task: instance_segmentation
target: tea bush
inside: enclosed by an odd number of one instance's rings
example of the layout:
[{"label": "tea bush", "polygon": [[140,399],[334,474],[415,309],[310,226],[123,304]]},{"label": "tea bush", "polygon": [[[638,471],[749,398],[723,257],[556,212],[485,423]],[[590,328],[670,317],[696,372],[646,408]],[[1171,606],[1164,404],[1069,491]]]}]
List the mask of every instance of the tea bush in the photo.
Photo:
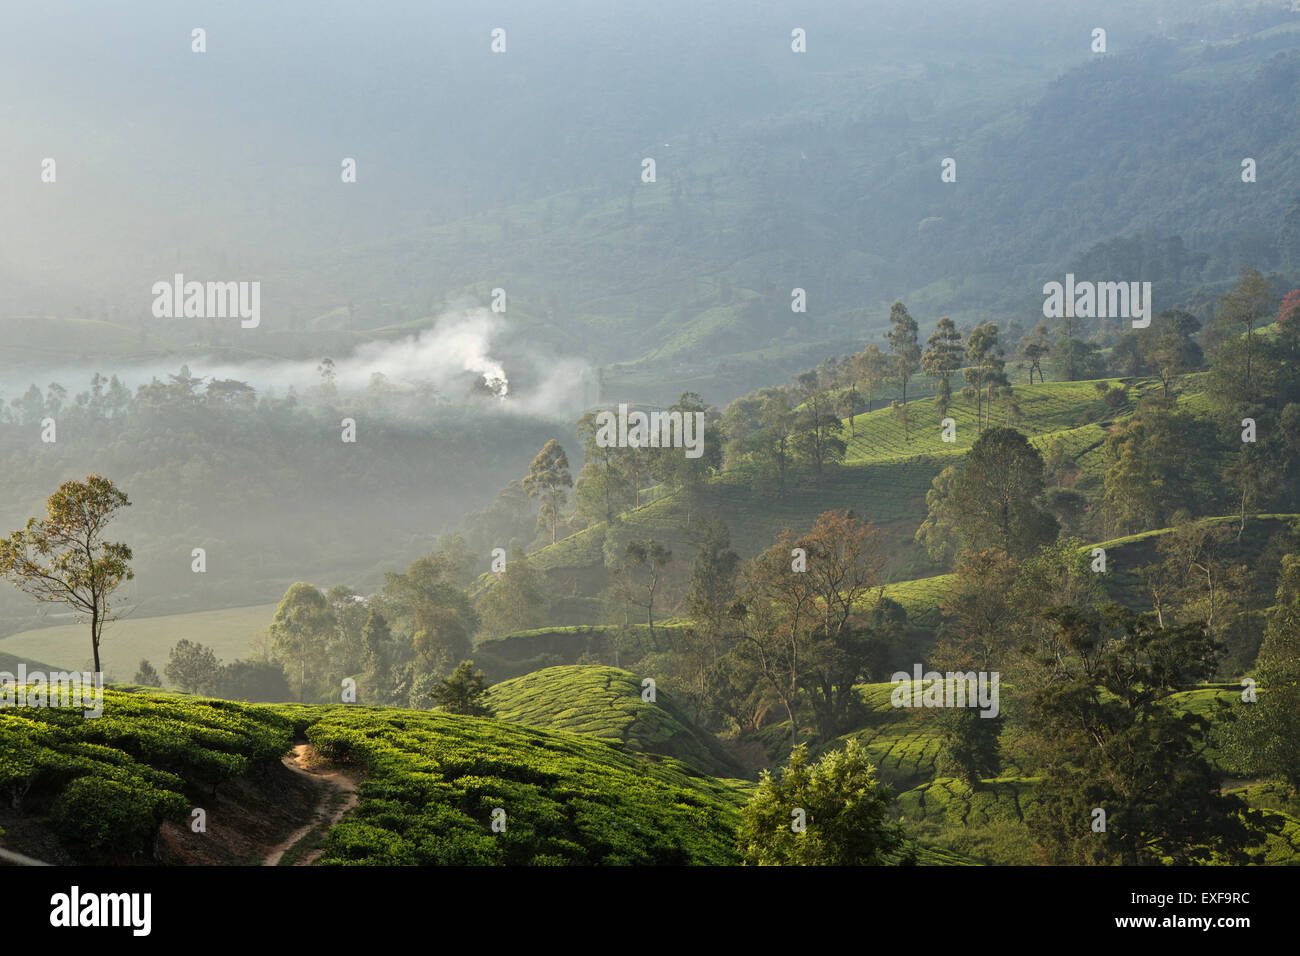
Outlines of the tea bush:
[{"label": "tea bush", "polygon": [[[545,733],[491,719],[364,708],[333,707],[306,731],[308,739],[324,756],[353,763],[367,774],[356,810],[329,833],[322,864],[512,865],[591,864],[721,864],[737,862],[732,839],[743,795],[675,760],[624,754],[604,742],[566,733]],[[505,810],[503,831],[493,831],[493,811]]]}]

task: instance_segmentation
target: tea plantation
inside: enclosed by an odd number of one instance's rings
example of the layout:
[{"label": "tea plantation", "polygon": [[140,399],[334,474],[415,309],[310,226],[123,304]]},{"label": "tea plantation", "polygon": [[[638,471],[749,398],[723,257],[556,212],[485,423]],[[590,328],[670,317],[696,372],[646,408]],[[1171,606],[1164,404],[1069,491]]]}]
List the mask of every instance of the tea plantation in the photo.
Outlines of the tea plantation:
[{"label": "tea plantation", "polygon": [[740,769],[712,735],[698,729],[667,692],[656,690],[654,703],[643,701],[642,679],[624,670],[592,665],[552,667],[492,686],[487,699],[499,718],[531,727],[568,730],[619,743],[624,749],[674,757],[706,773],[725,776],[737,774]]},{"label": "tea plantation", "polygon": [[106,690],[102,717],[86,720],[80,710],[52,708],[8,708],[0,712],[0,801],[25,816],[46,817],[76,859],[98,862],[123,862],[149,858],[158,826],[165,820],[181,820],[221,783],[278,760],[292,742],[291,721],[264,708],[171,695]]},{"label": "tea plantation", "polygon": [[[380,708],[249,705],[150,692],[106,690],[104,716],[89,720],[74,710],[13,708],[0,712],[0,799],[25,819],[42,819],[76,860],[84,862],[149,862],[160,823],[184,820],[223,782],[273,766],[301,734],[324,755],[362,776],[360,805],[327,838],[323,864],[514,864],[597,863],[720,864],[737,862],[733,837],[744,792],[669,758],[625,753],[606,742],[573,734],[536,730],[503,721]],[[491,829],[496,808],[505,810],[498,833]]]},{"label": "tea plantation", "polygon": [[357,810],[329,833],[323,864],[445,865],[530,864],[725,864],[737,862],[733,836],[744,794],[673,760],[626,754],[601,741],[567,733],[550,733],[491,719],[377,709],[336,707],[328,709],[305,730],[307,738],[324,756],[356,765],[366,776]]}]

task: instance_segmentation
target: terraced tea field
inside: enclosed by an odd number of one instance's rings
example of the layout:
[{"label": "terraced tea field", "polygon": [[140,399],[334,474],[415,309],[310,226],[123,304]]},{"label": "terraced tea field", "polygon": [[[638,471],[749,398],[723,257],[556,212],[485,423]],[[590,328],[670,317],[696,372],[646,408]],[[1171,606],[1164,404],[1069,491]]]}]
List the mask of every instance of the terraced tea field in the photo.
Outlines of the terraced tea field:
[{"label": "terraced tea field", "polygon": [[741,771],[714,737],[698,729],[667,693],[656,689],[654,703],[643,700],[642,679],[627,671],[591,665],[553,667],[494,685],[486,698],[498,718],[531,727],[571,731],[614,742],[626,750],[674,757],[708,774],[733,777]]}]

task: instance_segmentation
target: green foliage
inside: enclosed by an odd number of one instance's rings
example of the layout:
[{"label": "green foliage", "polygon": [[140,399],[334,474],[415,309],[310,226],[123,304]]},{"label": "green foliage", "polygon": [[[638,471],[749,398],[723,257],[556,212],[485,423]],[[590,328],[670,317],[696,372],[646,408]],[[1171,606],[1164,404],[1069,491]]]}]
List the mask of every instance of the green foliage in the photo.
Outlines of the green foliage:
[{"label": "green foliage", "polygon": [[168,791],[137,788],[102,777],[91,776],[74,779],[54,802],[50,812],[50,821],[59,831],[61,837],[89,859],[105,859],[140,856],[150,851],[159,825],[166,819],[178,819],[184,816],[189,808],[186,800],[179,794]]},{"label": "green foliage", "polygon": [[996,776],[999,769],[998,738],[999,730],[998,719],[985,718],[975,709],[968,707],[938,709],[935,713],[941,745],[936,760],[936,771],[939,775],[957,778],[974,787],[982,778]]},{"label": "green foliage", "polygon": [[471,649],[471,637],[479,625],[479,617],[465,590],[458,582],[461,567],[456,556],[442,552],[414,560],[404,574],[386,573],[384,592],[390,622],[396,620],[403,626],[409,639],[417,675],[429,673],[448,674],[457,662],[468,657]]},{"label": "green foliage", "polygon": [[[1147,618],[1114,606],[1102,615],[1061,607],[1048,613],[1058,626],[1054,641],[1041,654],[1047,675],[1034,679],[1025,733],[1034,743],[1044,775],[1036,788],[1037,808],[1029,823],[1036,839],[1053,862],[1151,864],[1167,860],[1184,865],[1218,858],[1245,862],[1252,837],[1240,799],[1220,793],[1220,776],[1203,755],[1209,724],[1204,718],[1170,707],[1170,694],[1212,674],[1217,647],[1200,623],[1160,630]],[[1105,830],[1094,829],[1098,809],[1105,812]]]},{"label": "green foliage", "polygon": [[1212,433],[1205,423],[1186,413],[1157,402],[1144,402],[1130,419],[1106,438],[1105,450],[1110,467],[1106,471],[1103,505],[1112,528],[1122,533],[1171,524],[1175,513],[1193,508],[1215,491],[1203,457],[1188,454],[1188,449],[1212,445]]},{"label": "green foliage", "polygon": [[654,702],[644,700],[642,680],[628,671],[598,666],[577,665],[552,667],[494,685],[486,698],[500,719],[532,727],[576,732],[615,742],[628,750],[673,757],[705,773],[730,776],[739,770],[714,737],[696,726],[670,693],[657,688]]},{"label": "green foliage", "polygon": [[291,586],[278,606],[270,629],[273,654],[287,665],[299,702],[304,700],[308,688],[320,675],[321,665],[327,657],[327,644],[336,627],[333,611],[325,597],[318,589],[307,583],[300,581]]},{"label": "green foliage", "polygon": [[168,680],[185,692],[190,693],[210,690],[217,676],[220,666],[215,654],[212,649],[186,639],[181,639],[173,646],[165,670]]},{"label": "green foliage", "polygon": [[937,380],[936,408],[941,416],[946,415],[951,393],[950,381],[952,376],[962,369],[963,354],[961,337],[950,317],[944,316],[938,320],[935,331],[927,341],[927,347],[921,359],[922,368],[926,375]]},{"label": "green foliage", "polygon": [[122,583],[133,578],[131,548],[124,543],[103,541],[104,528],[121,508],[131,505],[126,495],[103,476],[92,473],[84,482],[66,481],[46,500],[46,519],[29,518],[24,530],[15,531],[0,541],[0,576],[10,579],[15,586],[43,602],[66,602],[76,613],[89,618],[94,671],[100,672],[100,644],[104,625],[113,618],[111,595]]},{"label": "green foliage", "polygon": [[[438,714],[337,707],[324,711],[306,731],[309,742],[330,759],[353,762],[366,773],[357,810],[329,832],[322,865],[368,864],[375,865],[729,864],[737,861],[733,845],[740,796],[736,792],[677,763],[622,754],[603,742],[565,733],[547,733],[493,720]],[[493,810],[505,809],[504,832],[492,831]]]},{"label": "green foliage", "polygon": [[813,764],[804,745],[796,746],[780,776],[765,772],[754,795],[743,811],[738,837],[740,849],[747,863],[761,865],[896,865],[916,862],[914,852],[905,844],[901,828],[889,821],[891,796],[875,779],[875,770],[856,741],[850,740],[843,749],[829,753]]},{"label": "green foliage", "polygon": [[[901,386],[902,404],[905,408],[907,402],[907,386],[911,377],[921,366],[921,349],[917,340],[918,332],[918,324],[911,316],[902,302],[897,301],[891,304],[889,318],[890,326],[887,336],[890,349],[894,373]],[[908,439],[907,421],[904,417],[904,440]]]},{"label": "green foliage", "polygon": [[1255,676],[1259,686],[1256,701],[1242,706],[1242,716],[1232,729],[1231,742],[1235,758],[1250,771],[1283,781],[1295,792],[1300,792],[1300,554],[1284,558],[1276,605],[1270,613],[1267,632],[1260,652]]},{"label": "green foliage", "polygon": [[270,661],[236,660],[219,667],[207,692],[214,696],[229,700],[277,703],[292,700],[293,696],[283,667],[280,663]]},{"label": "green foliage", "polygon": [[133,683],[144,686],[157,687],[162,687],[161,679],[152,664],[146,659],[142,659],[133,679]]},{"label": "green foliage", "polygon": [[450,676],[440,681],[432,692],[433,703],[447,713],[482,717],[493,715],[492,708],[484,702],[487,691],[487,685],[481,671],[476,671],[471,661],[462,661]]},{"label": "green foliage", "polygon": [[548,603],[542,579],[532,568],[526,555],[519,550],[511,554],[503,572],[498,575],[496,580],[479,598],[477,604],[483,634],[488,637],[496,637],[541,626]]},{"label": "green foliage", "polygon": [[567,457],[557,439],[550,439],[538,454],[530,466],[528,474],[523,481],[523,486],[531,497],[537,498],[542,502],[538,523],[550,525],[552,544],[556,541],[560,510],[566,498],[566,489],[573,486]]},{"label": "green foliage", "polygon": [[946,482],[941,475],[928,498],[929,515],[919,534],[928,542],[932,552],[941,551],[949,536],[955,536],[962,550],[997,548],[1014,557],[1030,554],[1041,544],[1054,540],[1057,530],[1055,519],[1040,507],[1037,500],[1043,490],[1043,458],[1019,430],[996,426],[980,436],[963,462]]},{"label": "green foliage", "polygon": [[164,819],[176,819],[217,784],[274,761],[291,746],[292,726],[289,720],[263,709],[177,696],[104,691],[104,714],[96,719],[85,719],[79,710],[13,708],[0,712],[0,794],[6,804],[29,816],[48,817],[71,852],[82,862],[122,862],[150,857],[158,824]]}]

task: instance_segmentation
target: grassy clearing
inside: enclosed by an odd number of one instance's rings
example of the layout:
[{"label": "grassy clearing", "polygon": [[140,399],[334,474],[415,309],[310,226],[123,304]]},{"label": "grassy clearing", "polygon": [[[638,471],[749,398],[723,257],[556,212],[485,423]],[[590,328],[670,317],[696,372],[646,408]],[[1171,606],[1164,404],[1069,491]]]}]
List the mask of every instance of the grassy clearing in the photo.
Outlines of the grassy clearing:
[{"label": "grassy clearing", "polygon": [[[101,662],[108,681],[130,681],[142,658],[150,659],[161,676],[172,646],[183,638],[212,647],[218,658],[227,662],[249,656],[249,640],[271,623],[277,605],[268,604],[245,607],[144,618],[128,618],[108,624],[101,647]],[[67,624],[21,632],[0,639],[0,652],[23,658],[44,660],[65,669],[90,669],[89,625]]]}]

